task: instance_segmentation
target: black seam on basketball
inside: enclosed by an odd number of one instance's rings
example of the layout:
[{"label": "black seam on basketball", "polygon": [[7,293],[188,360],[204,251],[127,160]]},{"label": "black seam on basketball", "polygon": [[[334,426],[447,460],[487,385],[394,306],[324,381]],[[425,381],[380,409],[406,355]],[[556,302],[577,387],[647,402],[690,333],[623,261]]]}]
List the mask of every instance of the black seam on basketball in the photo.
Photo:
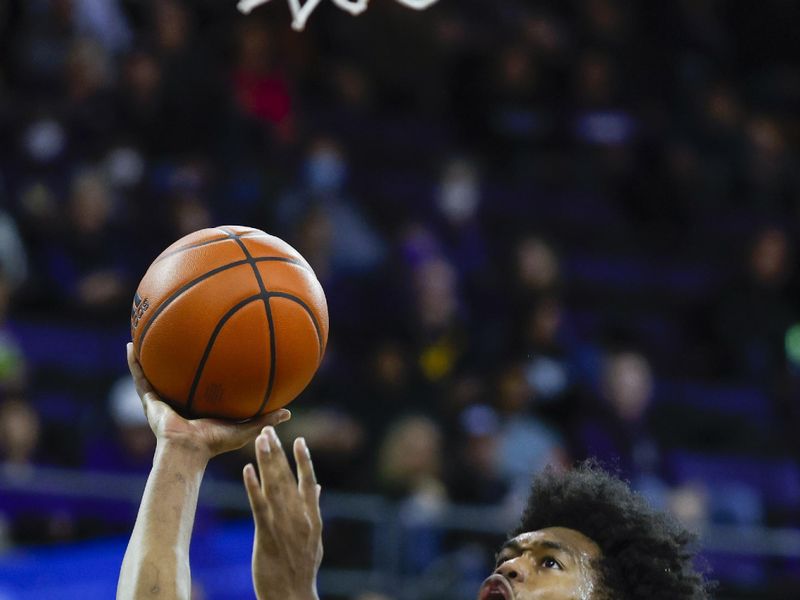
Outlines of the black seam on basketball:
[{"label": "black seam on basketball", "polygon": [[253,262],[283,262],[306,269],[308,268],[301,262],[295,259],[287,257],[252,257]]},{"label": "black seam on basketball", "polygon": [[258,294],[241,301],[220,318],[211,335],[204,351],[204,353],[197,367],[186,405],[186,411],[188,414],[191,410],[195,394],[201,378],[204,368],[219,334],[227,321],[237,312],[244,307],[253,302],[262,299],[262,294]]},{"label": "black seam on basketball", "polygon": [[268,323],[270,352],[270,362],[267,389],[261,404],[255,414],[249,418],[254,418],[260,415],[270,398],[274,387],[276,366],[276,344],[273,315],[269,301],[269,294],[256,263],[256,261],[250,253],[248,247],[239,239],[239,235],[224,228],[218,228],[230,235],[240,247],[252,269],[259,286],[264,304]]},{"label": "black seam on basketball", "polygon": [[155,259],[154,264],[159,262],[162,260],[180,253],[186,251],[208,245],[227,241],[231,240],[230,235],[225,237],[207,240],[186,246],[180,247],[173,250],[166,254],[164,254]]},{"label": "black seam on basketball", "polygon": [[151,326],[162,312],[173,302],[179,297],[196,285],[224,271],[243,265],[247,264],[247,260],[240,260],[223,265],[207,272],[182,286],[175,291],[157,307],[150,318],[145,324],[139,339],[139,350],[143,347],[144,340]]},{"label": "black seam on basketball", "polygon": [[320,361],[322,357],[324,346],[322,333],[320,325],[316,317],[311,309],[300,297],[283,292],[270,292],[268,296],[287,299],[298,304],[305,310],[311,319],[317,334],[319,345]]},{"label": "black seam on basketball", "polygon": [[[144,324],[142,333],[139,338],[138,345],[139,350],[141,350],[145,337],[151,325],[162,312],[174,301],[180,296],[196,285],[215,275],[235,267],[248,264],[249,260],[245,260],[236,261],[216,268],[206,273],[183,285],[174,292],[156,308],[149,320]],[[305,268],[303,265],[294,259],[283,257],[260,257],[252,259],[256,262],[286,262],[300,267]]]},{"label": "black seam on basketball", "polygon": [[[237,242],[241,239],[250,239],[263,236],[266,237],[273,237],[263,232],[255,232],[239,235],[232,232],[228,232],[231,237],[227,239],[232,239]],[[316,276],[312,268],[305,261],[287,257],[284,257],[284,261],[307,270]],[[246,249],[246,255],[253,256],[249,253],[249,249]],[[259,257],[254,257],[254,260],[259,261]],[[221,230],[227,232],[227,230],[223,229]],[[279,257],[275,257],[277,261]]]}]

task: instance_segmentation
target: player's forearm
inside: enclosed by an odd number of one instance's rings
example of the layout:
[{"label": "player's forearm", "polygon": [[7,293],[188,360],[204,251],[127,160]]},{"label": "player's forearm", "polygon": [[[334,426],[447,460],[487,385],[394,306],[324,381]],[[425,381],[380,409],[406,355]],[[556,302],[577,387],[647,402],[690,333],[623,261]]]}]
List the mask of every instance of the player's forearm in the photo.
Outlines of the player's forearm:
[{"label": "player's forearm", "polygon": [[261,584],[256,577],[255,586],[256,596],[257,600],[319,600],[319,596],[317,590],[316,583],[308,587],[299,588],[287,590],[283,589],[275,590]]},{"label": "player's forearm", "polygon": [[[286,597],[287,596],[281,596],[280,600],[319,600],[319,597],[315,589],[314,591],[300,594],[300,593]],[[264,593],[260,593],[256,593],[257,600],[279,600],[279,599],[277,594]]]},{"label": "player's forearm", "polygon": [[200,484],[209,458],[206,453],[190,446],[158,441],[153,467],[149,476],[136,522],[123,562],[116,597],[120,600],[147,598],[172,599],[189,599],[191,592],[191,578],[189,564],[189,548]]}]

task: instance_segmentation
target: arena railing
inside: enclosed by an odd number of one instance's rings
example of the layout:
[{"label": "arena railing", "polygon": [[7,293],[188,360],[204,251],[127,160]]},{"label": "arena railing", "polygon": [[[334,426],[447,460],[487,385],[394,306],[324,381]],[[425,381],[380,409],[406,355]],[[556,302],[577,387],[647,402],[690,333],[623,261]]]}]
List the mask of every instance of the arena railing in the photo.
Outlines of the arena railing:
[{"label": "arena railing", "polygon": [[[403,521],[402,504],[377,495],[324,492],[322,508],[326,523],[341,521],[368,526],[371,532],[371,564],[365,569],[323,568],[320,574],[320,587],[323,594],[350,595],[367,588],[401,590],[400,598],[421,598],[425,590],[446,585],[458,585],[458,581],[446,582],[441,579],[452,556],[445,556],[433,562],[425,572],[409,575],[404,565],[403,548],[409,528]],[[22,469],[0,469],[0,514],[4,508],[4,500],[14,495],[26,494],[38,497],[94,501],[103,500],[135,506],[139,503],[146,482],[143,476],[37,467]],[[731,525],[708,525],[700,533],[702,552],[743,557],[800,560],[800,529]],[[424,526],[445,533],[451,532],[502,537],[514,525],[508,518],[509,513],[496,508],[459,505],[447,505],[424,521]],[[237,483],[207,478],[201,491],[200,504],[211,510],[248,512],[249,508],[243,486]],[[474,589],[461,593],[451,588],[453,598],[474,597]]]}]

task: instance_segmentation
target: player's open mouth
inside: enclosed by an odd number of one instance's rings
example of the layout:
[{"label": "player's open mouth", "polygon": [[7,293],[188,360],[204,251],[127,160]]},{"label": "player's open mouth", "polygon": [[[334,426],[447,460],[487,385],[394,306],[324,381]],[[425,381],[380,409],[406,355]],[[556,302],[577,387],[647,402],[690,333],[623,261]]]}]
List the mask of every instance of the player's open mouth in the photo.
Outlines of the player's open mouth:
[{"label": "player's open mouth", "polygon": [[494,574],[485,580],[482,585],[480,591],[479,600],[514,600],[514,594],[512,589],[507,580],[502,575]]}]

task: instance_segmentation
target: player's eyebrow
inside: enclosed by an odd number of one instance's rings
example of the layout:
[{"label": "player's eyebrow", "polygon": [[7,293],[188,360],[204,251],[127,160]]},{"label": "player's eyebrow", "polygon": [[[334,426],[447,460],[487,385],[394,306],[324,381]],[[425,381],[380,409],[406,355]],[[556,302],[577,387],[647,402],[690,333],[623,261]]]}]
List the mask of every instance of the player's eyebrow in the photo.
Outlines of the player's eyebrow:
[{"label": "player's eyebrow", "polygon": [[516,553],[520,554],[527,549],[538,547],[559,551],[564,553],[574,559],[575,555],[574,551],[570,547],[551,540],[536,540],[527,544],[522,544],[514,539],[515,540],[510,540],[503,545],[497,554],[498,558],[502,552],[508,549],[512,550]]}]

